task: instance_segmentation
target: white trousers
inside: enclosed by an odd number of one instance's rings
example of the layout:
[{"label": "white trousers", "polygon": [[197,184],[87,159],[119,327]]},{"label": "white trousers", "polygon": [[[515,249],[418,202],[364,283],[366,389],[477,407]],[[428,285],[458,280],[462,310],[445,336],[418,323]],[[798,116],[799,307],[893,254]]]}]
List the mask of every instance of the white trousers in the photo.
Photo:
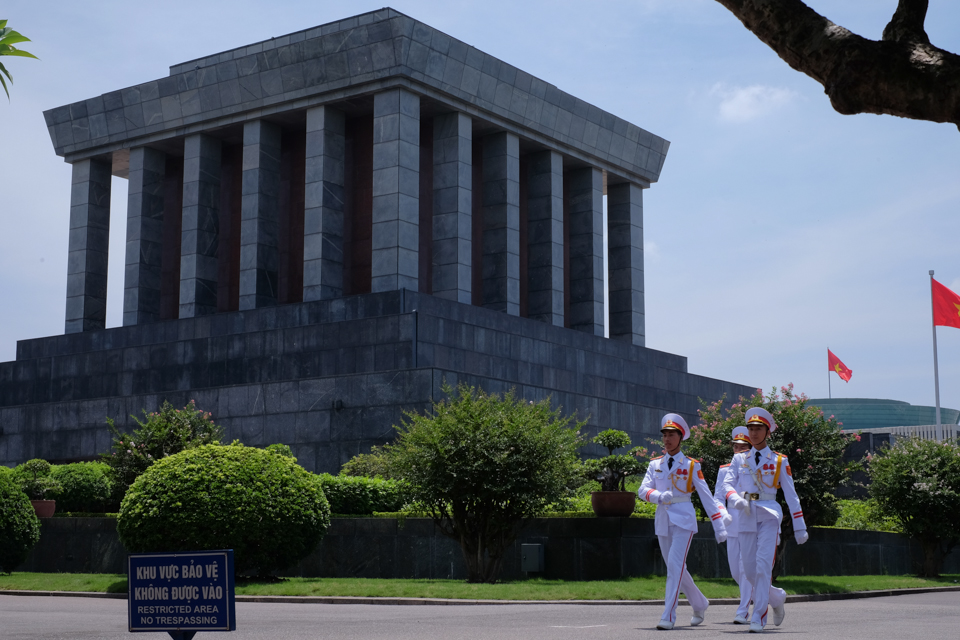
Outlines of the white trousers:
[{"label": "white trousers", "polygon": [[731,575],[740,588],[740,602],[736,614],[745,618],[749,615],[749,606],[752,596],[752,585],[745,575],[741,555],[740,541],[738,536],[728,537],[726,543],[728,564]]},{"label": "white trousers", "polygon": [[[751,621],[766,626],[768,605],[775,607],[783,606],[786,598],[786,591],[771,586],[772,570],[779,538],[779,521],[772,515],[758,509],[756,524],[757,532],[740,531],[738,535],[745,579],[752,585],[754,607]],[[742,582],[741,584],[741,607],[744,603]]]},{"label": "white trousers", "polygon": [[695,611],[704,611],[709,604],[708,600],[697,587],[686,568],[685,561],[694,532],[669,524],[667,536],[658,536],[660,549],[667,569],[667,578],[665,592],[665,608],[661,619],[676,622],[676,611],[680,590],[685,594],[690,604]]}]

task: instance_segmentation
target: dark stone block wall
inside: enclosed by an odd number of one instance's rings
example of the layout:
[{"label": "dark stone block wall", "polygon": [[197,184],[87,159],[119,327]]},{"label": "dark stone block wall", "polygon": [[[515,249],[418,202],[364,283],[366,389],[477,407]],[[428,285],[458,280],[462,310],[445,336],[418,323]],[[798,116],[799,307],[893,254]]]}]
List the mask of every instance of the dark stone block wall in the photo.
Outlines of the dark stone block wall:
[{"label": "dark stone block wall", "polygon": [[[282,575],[310,577],[418,578],[466,578],[461,551],[454,541],[440,534],[430,519],[409,518],[402,522],[385,518],[333,518],[330,530],[315,551],[295,567],[288,569]],[[521,563],[521,544],[544,544],[544,578],[571,580],[603,580],[623,577],[666,574],[651,518],[541,518],[532,520],[505,555],[502,579],[524,578]],[[781,576],[824,575],[903,575],[913,573],[922,555],[918,545],[897,534],[814,527],[809,542],[801,547],[788,540]],[[118,540],[114,518],[54,518],[41,520],[41,540],[18,571],[126,573],[126,551]],[[693,540],[686,564],[693,575],[706,578],[729,577],[725,546],[715,544],[711,524],[703,522]],[[947,574],[960,573],[960,550],[954,550],[947,558],[942,571]]]},{"label": "dark stone block wall", "polygon": [[617,427],[628,432],[637,444],[657,435],[660,415],[676,410],[695,423],[699,401],[750,394],[753,388],[690,374],[682,357],[414,292],[402,290],[86,332],[18,342],[17,360],[0,364],[0,463],[10,466],[38,456],[54,462],[93,458],[109,449],[110,434],[105,421],[108,416],[127,431],[135,426],[130,416],[154,410],[165,400],[183,407],[191,398],[225,428],[227,440],[238,439],[250,446],[286,442],[307,470],[335,472],[351,457],[392,438],[405,410],[423,411],[442,395],[442,382],[463,382],[497,392],[513,389],[527,399],[549,397],[566,412],[588,419],[588,432]]}]

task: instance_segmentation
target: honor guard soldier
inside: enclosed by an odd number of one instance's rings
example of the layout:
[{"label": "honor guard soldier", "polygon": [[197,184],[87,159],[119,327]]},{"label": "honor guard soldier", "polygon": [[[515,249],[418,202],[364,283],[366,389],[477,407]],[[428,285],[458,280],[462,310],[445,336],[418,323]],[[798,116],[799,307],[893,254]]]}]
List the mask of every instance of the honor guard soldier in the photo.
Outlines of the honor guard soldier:
[{"label": "honor guard soldier", "polygon": [[753,633],[762,631],[767,621],[767,607],[772,605],[774,625],[780,625],[784,618],[786,593],[781,589],[771,586],[771,577],[783,514],[777,499],[777,489],[782,488],[791,513],[797,544],[803,544],[809,539],[787,456],[771,451],[767,444],[768,435],[776,430],[777,426],[771,414],[763,408],[750,408],[746,414],[747,428],[752,450],[735,455],[724,480],[724,495],[731,506],[740,511],[738,519],[738,535],[742,561],[747,581],[752,585],[754,606],[749,631]]},{"label": "honor guard soldier", "polygon": [[695,511],[691,502],[691,493],[696,490],[705,509],[710,516],[718,543],[726,539],[725,519],[729,517],[713,498],[704,479],[699,461],[685,456],[680,449],[681,443],[689,437],[689,428],[681,416],[672,413],[662,417],[661,430],[665,455],[651,460],[638,493],[641,499],[658,505],[655,516],[655,530],[667,571],[665,594],[665,608],[657,628],[663,630],[673,629],[676,619],[676,610],[680,591],[684,592],[694,611],[691,620],[693,627],[702,623],[709,602],[697,587],[685,566],[686,556],[693,536],[698,528]]},{"label": "honor guard soldier", "polygon": [[[734,620],[735,624],[749,624],[749,605],[752,595],[752,586],[743,574],[743,566],[740,549],[738,520],[739,512],[731,507],[728,511],[731,517],[731,522],[726,526],[727,534],[727,556],[729,568],[731,575],[740,588],[741,598]],[[749,451],[752,447],[748,434],[748,429],[744,426],[734,427],[732,434],[733,454]],[[715,486],[714,497],[721,506],[727,502],[724,496],[724,481],[732,464],[720,465]]]}]

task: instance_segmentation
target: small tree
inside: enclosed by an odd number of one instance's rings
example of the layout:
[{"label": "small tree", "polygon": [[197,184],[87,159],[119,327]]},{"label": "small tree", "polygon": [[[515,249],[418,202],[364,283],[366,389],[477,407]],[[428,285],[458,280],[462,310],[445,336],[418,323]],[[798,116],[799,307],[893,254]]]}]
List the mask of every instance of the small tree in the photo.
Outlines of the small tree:
[{"label": "small tree", "polygon": [[158,460],[182,451],[207,444],[219,443],[223,436],[223,429],[215,424],[210,413],[197,409],[193,399],[182,409],[175,409],[169,402],[164,401],[159,411],[151,413],[144,412],[145,421],[132,417],[139,427],[130,435],[122,433],[116,428],[112,419],[106,418],[113,435],[112,452],[100,455],[103,461],[111,467],[113,478],[121,494],[150,466]]},{"label": "small tree", "polygon": [[503,398],[461,384],[455,391],[446,382],[442,389],[449,399],[434,403],[430,415],[408,413],[395,443],[387,447],[391,469],[410,485],[411,497],[422,504],[443,534],[457,541],[461,548],[468,573],[468,582],[495,582],[500,572],[504,552],[513,541],[523,521],[536,515],[546,506],[567,496],[579,477],[578,449],[583,444],[579,432],[567,426],[572,418],[560,418],[558,409],[551,409],[549,399],[538,402],[526,401],[509,392]]},{"label": "small tree", "polygon": [[[8,20],[0,20],[0,56],[16,56],[37,59],[36,56],[14,46],[13,45],[25,42],[29,42],[30,40],[11,28],[7,26]],[[9,99],[9,91],[4,76],[12,83],[12,75],[0,61],[0,83]]]},{"label": "small tree", "polygon": [[608,449],[608,456],[597,459],[588,459],[583,464],[583,477],[589,480],[594,480],[600,483],[602,491],[625,491],[626,477],[633,475],[639,475],[645,473],[646,467],[644,460],[647,456],[647,450],[642,447],[635,447],[626,454],[614,454],[614,450],[628,447],[631,443],[629,435],[621,430],[608,429],[599,433],[592,439],[593,443],[598,444]]},{"label": "small tree", "polygon": [[32,459],[16,467],[13,472],[14,480],[19,483],[21,490],[32,500],[42,500],[53,499],[62,490],[62,486],[51,474],[51,465],[43,459]]},{"label": "small tree", "polygon": [[923,560],[918,572],[921,577],[938,577],[943,561],[960,539],[960,447],[955,443],[912,438],[898,441],[893,447],[881,449],[869,462],[870,492],[884,514],[893,516],[905,534],[919,541],[923,552]]}]

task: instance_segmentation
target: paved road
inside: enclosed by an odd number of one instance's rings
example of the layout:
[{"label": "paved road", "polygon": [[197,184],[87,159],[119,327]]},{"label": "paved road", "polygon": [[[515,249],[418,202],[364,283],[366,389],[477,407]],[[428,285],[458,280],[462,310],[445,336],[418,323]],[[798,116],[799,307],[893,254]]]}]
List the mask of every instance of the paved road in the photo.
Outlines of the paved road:
[{"label": "paved road", "polygon": [[[199,633],[196,640],[260,640],[435,640],[586,640],[687,638],[691,639],[728,638],[739,634],[752,638],[742,626],[731,624],[734,606],[720,605],[709,608],[705,624],[698,627],[681,626],[669,633],[654,630],[661,609],[648,606],[512,605],[440,606],[335,605],[317,604],[237,603],[238,630],[228,634]],[[781,627],[768,626],[767,637],[851,640],[875,640],[882,638],[939,640],[960,638],[960,591],[855,600],[787,604],[787,616]],[[126,600],[22,596],[0,596],[0,638],[7,640],[61,639],[66,640],[97,639],[170,638],[165,634],[130,634],[126,628]],[[680,622],[689,621],[690,607],[680,607]]]}]

